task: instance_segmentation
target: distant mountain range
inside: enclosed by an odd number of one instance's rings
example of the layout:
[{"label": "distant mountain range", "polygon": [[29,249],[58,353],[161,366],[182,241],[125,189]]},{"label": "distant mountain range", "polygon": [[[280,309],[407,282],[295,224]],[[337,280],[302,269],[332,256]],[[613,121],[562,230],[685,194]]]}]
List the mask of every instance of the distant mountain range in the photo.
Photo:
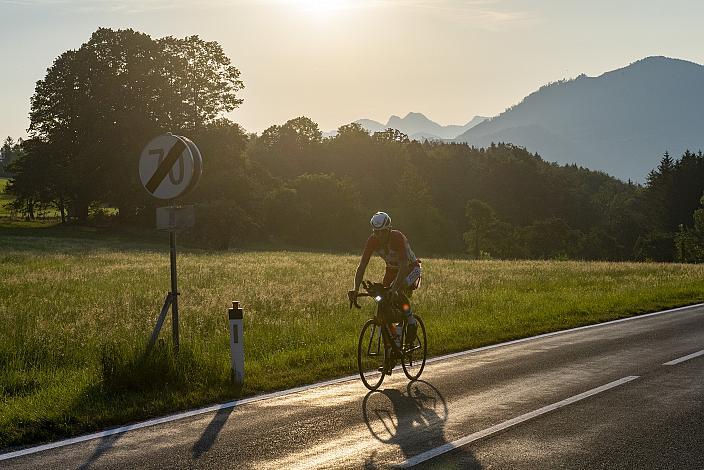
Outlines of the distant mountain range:
[{"label": "distant mountain range", "polygon": [[457,137],[455,141],[468,143],[477,147],[485,147],[494,142],[509,142],[526,148],[541,155],[543,159],[560,163],[576,163],[591,169],[602,170],[619,178],[644,181],[647,173],[657,165],[665,151],[678,158],[686,148],[693,151],[704,150],[704,66],[695,63],[663,57],[648,57],[623,68],[608,72],[596,77],[581,75],[574,79],[552,83],[541,88],[501,114],[472,127]]},{"label": "distant mountain range", "polygon": [[[383,131],[389,128],[395,129],[407,135],[414,140],[449,140],[454,139],[468,130],[485,120],[487,117],[476,116],[466,124],[462,125],[451,125],[443,126],[429,119],[421,113],[412,112],[407,114],[403,119],[398,116],[392,115],[385,124],[369,119],[360,119],[354,122],[359,124],[370,133]],[[336,130],[325,134],[327,136],[335,136]]]}]

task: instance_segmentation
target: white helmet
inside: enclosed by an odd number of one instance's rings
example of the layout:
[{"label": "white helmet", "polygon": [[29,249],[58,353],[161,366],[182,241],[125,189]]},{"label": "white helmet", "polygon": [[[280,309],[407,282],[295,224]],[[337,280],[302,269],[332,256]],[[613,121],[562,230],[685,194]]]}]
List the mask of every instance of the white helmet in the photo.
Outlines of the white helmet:
[{"label": "white helmet", "polygon": [[372,217],[370,221],[371,226],[373,230],[379,230],[390,229],[391,225],[391,218],[387,213],[383,212],[376,212]]}]

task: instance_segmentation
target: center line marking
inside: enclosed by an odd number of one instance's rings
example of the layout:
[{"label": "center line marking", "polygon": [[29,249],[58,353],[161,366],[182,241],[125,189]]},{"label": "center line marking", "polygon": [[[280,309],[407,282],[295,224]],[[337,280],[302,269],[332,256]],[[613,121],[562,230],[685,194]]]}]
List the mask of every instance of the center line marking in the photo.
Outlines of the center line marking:
[{"label": "center line marking", "polygon": [[704,350],[699,351],[680,358],[667,362],[663,364],[668,366],[675,365],[688,360],[694,358],[704,355]]},{"label": "center line marking", "polygon": [[526,421],[597,394],[619,386],[639,378],[639,376],[628,376],[563,400],[522,415],[452,442],[419,454],[400,463],[397,467],[402,468],[406,468],[414,466],[465,445]]}]

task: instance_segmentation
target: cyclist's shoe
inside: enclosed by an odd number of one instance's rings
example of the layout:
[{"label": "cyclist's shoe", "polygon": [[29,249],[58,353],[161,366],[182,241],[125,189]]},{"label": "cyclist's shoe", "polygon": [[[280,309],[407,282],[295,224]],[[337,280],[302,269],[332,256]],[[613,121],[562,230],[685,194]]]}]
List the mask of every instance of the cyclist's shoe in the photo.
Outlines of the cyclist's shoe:
[{"label": "cyclist's shoe", "polygon": [[407,327],[405,342],[405,348],[411,348],[416,340],[418,324],[416,323],[412,324],[408,324]]},{"label": "cyclist's shoe", "polygon": [[377,370],[382,373],[386,375],[391,375],[393,369],[396,365],[396,360],[394,359],[390,359],[392,360],[387,360],[384,365],[379,367]]}]

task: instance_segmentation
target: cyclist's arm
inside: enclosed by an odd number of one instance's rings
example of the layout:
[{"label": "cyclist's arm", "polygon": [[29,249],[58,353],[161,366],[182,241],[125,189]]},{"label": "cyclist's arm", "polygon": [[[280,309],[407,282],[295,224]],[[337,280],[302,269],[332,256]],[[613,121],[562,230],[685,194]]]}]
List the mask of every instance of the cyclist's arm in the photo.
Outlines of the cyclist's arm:
[{"label": "cyclist's arm", "polygon": [[354,292],[358,292],[360,286],[363,280],[364,275],[369,259],[363,259],[358,266],[356,271],[354,283]]},{"label": "cyclist's arm", "polygon": [[371,236],[367,241],[365,245],[361,259],[356,271],[355,275],[354,286],[354,291],[358,292],[361,284],[363,280],[365,271],[370,259],[374,249],[373,242],[374,244],[374,240]]}]

